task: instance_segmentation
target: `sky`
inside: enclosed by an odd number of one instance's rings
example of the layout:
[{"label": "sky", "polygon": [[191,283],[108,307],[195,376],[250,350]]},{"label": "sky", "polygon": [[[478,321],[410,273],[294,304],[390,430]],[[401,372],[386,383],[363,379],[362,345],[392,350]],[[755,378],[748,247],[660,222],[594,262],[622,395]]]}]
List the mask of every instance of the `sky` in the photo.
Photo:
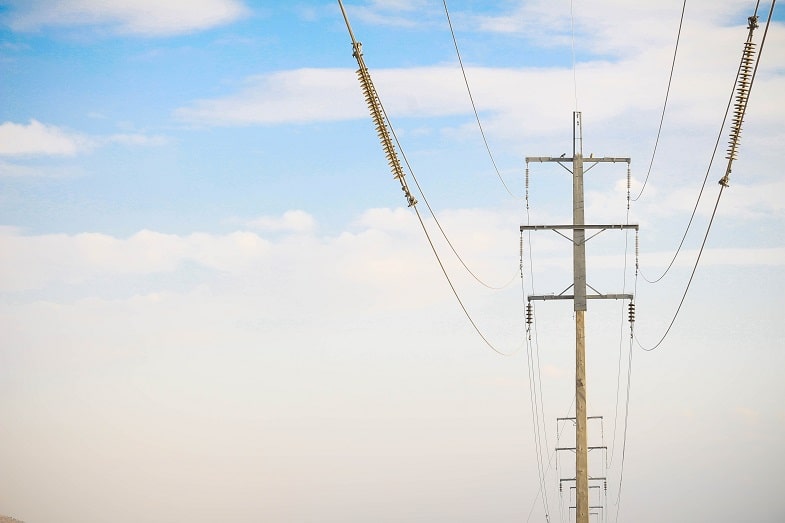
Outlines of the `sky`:
[{"label": "sky", "polygon": [[[568,301],[535,302],[534,324],[526,330],[525,296],[563,292],[572,282],[571,244],[551,231],[520,234],[520,225],[571,223],[571,175],[554,163],[526,164],[526,156],[572,156],[573,111],[582,112],[583,156],[631,157],[628,206],[627,164],[599,164],[585,175],[587,223],[639,224],[637,257],[635,233],[609,230],[587,243],[588,282],[602,293],[635,293],[636,313],[632,340],[625,301],[592,300],[586,315],[589,416],[589,445],[608,448],[591,452],[590,475],[607,478],[607,492],[594,489],[591,502],[604,504],[592,522],[785,521],[783,335],[780,319],[785,291],[785,181],[778,166],[785,141],[785,26],[781,9],[775,10],[753,84],[728,188],[720,191],[731,120],[725,117],[755,2],[738,0],[454,1],[447,2],[466,77],[460,68],[443,2],[432,0],[346,0],[348,17],[407,163],[405,168],[427,235],[392,177],[357,81],[351,41],[336,1],[5,0],[0,12],[0,513],[31,523],[163,522],[568,521],[574,499],[565,478],[573,477],[572,456],[573,425],[556,419],[574,415],[574,314]],[[760,47],[770,2],[761,2],[754,40]],[[673,326],[668,329],[686,289],[710,221],[705,247]]]}]

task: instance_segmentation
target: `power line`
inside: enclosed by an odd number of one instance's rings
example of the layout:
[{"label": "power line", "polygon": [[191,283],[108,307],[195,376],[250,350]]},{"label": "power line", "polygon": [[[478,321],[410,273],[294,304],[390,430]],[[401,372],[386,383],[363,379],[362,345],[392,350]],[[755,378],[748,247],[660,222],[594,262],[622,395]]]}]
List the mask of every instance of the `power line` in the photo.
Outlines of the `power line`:
[{"label": "power line", "polygon": [[[540,485],[540,489],[532,502],[532,505],[528,514],[526,521],[528,523],[531,519],[532,514],[537,502],[537,498],[541,495],[546,495],[545,489],[544,485]],[[549,453],[549,457],[548,464],[546,470],[546,474],[550,471],[553,461],[553,460],[557,453],[555,449]],[[565,414],[565,417],[569,415],[570,411],[571,411],[575,402],[575,397],[573,396],[572,400]],[[561,505],[560,508],[561,511]]]},{"label": "power line", "polygon": [[619,485],[617,493],[615,522],[618,522],[623,481],[624,464],[625,460],[629,413],[630,398],[631,382],[633,345],[632,345],[634,334],[634,324],[631,324],[631,333],[629,345],[628,360],[627,385],[626,392],[625,409],[623,429],[622,449],[620,469]]},{"label": "power line", "polygon": [[663,125],[666,110],[668,103],[669,97],[675,66],[683,23],[685,10],[686,10],[686,0],[684,0],[682,8],[677,36],[666,93],[658,129],[651,158],[647,173],[642,187],[638,195],[631,200],[637,201],[643,193],[651,173]]},{"label": "power line", "polygon": [[[613,428],[613,437],[611,446],[610,461],[610,466],[612,465],[616,450],[617,421],[619,408],[619,394],[621,382],[622,354],[623,339],[621,332],[623,332],[625,320],[624,315],[624,306],[622,303],[622,312],[620,326],[619,356],[617,370],[616,404],[615,404]],[[623,281],[622,293],[626,293],[627,275],[627,260],[629,249],[628,241],[629,239],[629,234],[625,233],[625,248],[624,267],[623,272],[624,276]],[[629,208],[627,214],[627,222],[629,225]]]},{"label": "power line", "polygon": [[578,98],[577,75],[575,43],[574,17],[573,6],[573,0],[571,0],[570,3],[571,34],[572,62],[574,90],[575,111],[578,111]]},{"label": "power line", "polygon": [[[545,432],[544,421],[544,416],[540,407],[542,402],[541,379],[540,382],[539,394],[540,398],[539,405],[537,400],[538,394],[537,376],[539,373],[539,358],[535,358],[529,331],[526,338],[527,356],[527,366],[530,395],[530,403],[534,434],[535,450],[538,468],[538,477],[543,494],[542,498],[546,519],[548,519],[550,513],[545,486],[545,472],[543,452],[543,445],[540,433],[541,431],[540,417],[542,414],[542,431]],[[545,433],[546,447],[546,455],[548,454],[547,449],[547,433]],[[522,281],[522,290],[524,285]]]},{"label": "power line", "polygon": [[[489,348],[500,355],[505,356],[510,356],[514,354],[523,347],[523,344],[511,352],[503,352],[490,342],[482,332],[472,317],[459,295],[441,259],[429,233],[419,210],[415,204],[413,207],[417,216],[418,220],[441,270],[462,310],[469,322],[476,332]],[[402,148],[394,129],[390,123],[380,99],[379,101],[380,106],[396,144],[401,152],[405,164],[424,200],[426,200],[415,175]]]},{"label": "power line", "polygon": [[468,320],[482,340],[494,351],[501,355],[509,356],[518,350],[508,353],[502,352],[489,342],[479,328],[461,299],[438,253],[417,206],[417,201],[411,194],[405,179],[405,174],[397,154],[396,144],[412,177],[416,181],[415,176],[376,90],[364,61],[361,45],[355,38],[342,2],[338,0],[348,30],[352,40],[353,54],[358,63],[359,69],[357,74],[381,143],[388,160],[394,179],[398,180],[410,207],[414,208],[417,218],[440,267],[455,297]]},{"label": "power line", "polygon": [[453,26],[451,20],[446,0],[443,0],[444,9],[456,53],[464,81],[477,123],[480,132],[486,149],[494,169],[498,177],[508,194],[514,198],[521,198],[513,194],[507,185],[502,176],[492,153],[485,133],[481,121],[468,80],[457,41]]},{"label": "power line", "polygon": [[[738,99],[733,131],[731,132],[730,144],[727,158],[728,162],[725,174],[719,183],[720,187],[717,198],[693,268],[678,306],[670,323],[662,337],[653,347],[647,348],[642,345],[636,336],[635,339],[641,349],[648,351],[652,351],[659,347],[671,330],[683,305],[692,282],[704,250],[708,236],[712,226],[723,191],[729,184],[729,176],[732,164],[736,157],[736,152],[741,126],[746,110],[748,98],[756,75],[762,51],[766,38],[776,0],[773,0],[771,6],[760,48],[751,77],[747,77],[747,66],[751,60],[750,54],[752,33],[757,26],[757,14],[755,14],[749,18],[749,34],[739,70],[741,74],[737,74]],[[742,82],[738,80],[741,75]],[[757,3],[755,13],[757,13]]]},{"label": "power line", "polygon": [[[656,278],[649,279],[641,269],[640,273],[641,277],[648,283],[653,284],[657,283],[663,279],[668,273],[674,264],[682,248],[695,217],[710,173],[713,166],[716,155],[733,101],[734,95],[742,71],[743,63],[743,58],[739,65],[723,118],[704,178],[689,220],[687,225],[674,254],[665,270]],[[765,42],[765,34],[768,30],[768,22],[763,36]],[[758,6],[756,3],[755,13],[757,13]],[[774,2],[772,2],[772,9],[773,11]],[[754,13],[753,17],[757,17]]]},{"label": "power line", "polygon": [[487,283],[473,272],[467,265],[450,240],[443,228],[428,200],[423,190],[413,172],[399,143],[398,145],[407,167],[412,175],[412,178],[430,214],[448,245],[465,270],[480,284],[485,287],[492,290],[500,290],[509,286],[517,278],[517,271],[513,273],[512,277],[505,283],[500,286],[495,286]]}]

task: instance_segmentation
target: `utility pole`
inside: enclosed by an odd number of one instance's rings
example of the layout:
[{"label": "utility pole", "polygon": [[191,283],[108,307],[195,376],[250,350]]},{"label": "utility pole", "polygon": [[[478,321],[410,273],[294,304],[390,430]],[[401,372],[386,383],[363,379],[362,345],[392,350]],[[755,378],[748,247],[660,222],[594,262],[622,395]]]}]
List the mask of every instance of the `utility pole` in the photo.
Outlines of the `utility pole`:
[{"label": "utility pole", "polygon": [[[574,303],[575,321],[575,368],[576,440],[575,444],[576,460],[575,464],[576,500],[576,523],[589,523],[589,497],[588,450],[586,397],[586,352],[585,317],[588,299],[628,299],[632,307],[632,294],[601,294],[587,284],[585,247],[587,230],[598,230],[590,239],[606,229],[638,229],[638,225],[586,225],[584,217],[584,162],[591,164],[589,170],[598,163],[630,163],[630,158],[605,157],[584,159],[582,152],[582,125],[580,112],[573,112],[573,151],[572,158],[558,157],[526,157],[527,167],[530,162],[556,162],[573,174],[573,223],[569,225],[535,225],[521,226],[519,230],[551,230],[568,239],[560,230],[572,230],[573,256],[573,284],[559,295],[529,295],[529,309],[533,300],[572,299]],[[572,170],[565,166],[566,162],[572,162]],[[565,294],[570,287],[574,290],[572,295]],[[595,293],[587,295],[587,287],[591,288]],[[527,322],[531,315],[527,314]]]}]

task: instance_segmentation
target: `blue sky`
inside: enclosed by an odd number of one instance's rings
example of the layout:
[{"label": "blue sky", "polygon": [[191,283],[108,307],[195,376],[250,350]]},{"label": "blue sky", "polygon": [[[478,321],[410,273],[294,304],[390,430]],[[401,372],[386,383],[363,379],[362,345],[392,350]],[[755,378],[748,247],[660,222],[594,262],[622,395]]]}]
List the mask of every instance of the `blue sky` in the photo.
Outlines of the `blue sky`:
[{"label": "blue sky", "polygon": [[[462,313],[415,217],[390,174],[362,97],[348,34],[336,2],[13,0],[0,3],[0,393],[0,513],[32,523],[207,521],[526,521],[567,521],[571,499],[558,491],[558,478],[571,475],[569,459],[552,453],[573,436],[555,418],[569,415],[572,401],[573,316],[569,303],[538,304],[534,341],[525,344],[520,276],[500,291],[480,287],[456,260],[421,201],[419,208],[452,281],[483,334],[510,357],[499,356],[486,346]],[[567,223],[571,212],[569,174],[554,165],[530,165],[529,216],[525,213],[524,157],[571,154],[572,111],[583,112],[584,155],[632,157],[631,193],[638,194],[650,168],[683,2],[457,1],[447,3],[474,99],[505,189],[492,165],[475,121],[441,2],[430,0],[355,0],[345,5],[380,96],[414,172],[449,239],[471,269],[494,286],[520,274],[520,224]],[[689,294],[668,338],[652,353],[633,346],[623,483],[621,461],[630,352],[625,304],[593,302],[587,315],[589,414],[605,416],[589,443],[607,445],[609,485],[603,521],[782,521],[785,453],[777,450],[785,432],[781,312],[785,287],[785,185],[778,167],[785,142],[785,40],[781,13],[774,13],[746,115],[739,151]],[[636,334],[643,347],[652,347],[665,331],[684,291],[724,173],[728,126],[722,124],[755,2],[688,1],[667,111],[646,189],[630,208],[629,221],[640,224],[640,270],[651,280],[663,272],[678,245],[708,171],[706,190],[675,266],[656,286],[635,278],[633,236],[608,231],[589,244],[589,281],[604,292],[636,291]],[[524,288],[529,293],[561,292],[572,280],[569,244],[552,233],[537,232],[526,242]],[[586,175],[587,223],[623,223],[628,219],[625,165],[601,165]],[[527,351],[537,356],[539,423],[533,423]],[[545,500],[539,495],[538,458],[546,461]]]}]

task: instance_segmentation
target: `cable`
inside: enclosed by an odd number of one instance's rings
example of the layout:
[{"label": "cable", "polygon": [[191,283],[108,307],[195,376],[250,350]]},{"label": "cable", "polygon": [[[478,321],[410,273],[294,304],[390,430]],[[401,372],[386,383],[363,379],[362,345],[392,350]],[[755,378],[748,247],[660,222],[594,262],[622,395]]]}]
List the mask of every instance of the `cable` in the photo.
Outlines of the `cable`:
[{"label": "cable", "polygon": [[[511,352],[507,353],[500,350],[491,343],[481,331],[468,311],[457,291],[437,251],[430,235],[426,227],[420,212],[415,204],[414,209],[422,229],[425,234],[432,251],[447,282],[466,317],[476,332],[489,348],[500,355],[505,356],[511,356],[516,353],[523,347],[523,344]],[[419,184],[417,184],[415,176],[403,151],[391,125],[390,128],[396,143],[413,179],[419,188]]]},{"label": "cable", "polygon": [[446,0],[443,0],[444,9],[456,53],[467,91],[473,110],[477,123],[480,132],[491,162],[498,177],[508,194],[514,198],[521,198],[513,194],[502,177],[490,148],[486,135],[482,126],[478,111],[469,84],[464,66],[450,16]]},{"label": "cable", "polygon": [[[520,231],[520,261],[522,302],[526,307],[527,337],[527,366],[529,373],[530,398],[533,398],[532,414],[535,419],[533,426],[535,433],[535,449],[538,459],[538,469],[540,477],[540,488],[543,493],[543,504],[547,521],[549,518],[550,512],[547,499],[547,491],[545,487],[545,476],[547,472],[543,472],[540,463],[544,462],[542,455],[542,444],[539,438],[540,429],[539,422],[541,417],[546,454],[550,454],[547,447],[548,438],[544,410],[544,397],[542,389],[541,367],[539,356],[539,347],[537,325],[533,309],[530,304],[526,306],[526,294],[523,267],[523,231]],[[527,161],[525,184],[525,192],[527,225],[530,221],[529,210],[529,170]],[[532,293],[534,292],[533,269],[533,262],[531,244],[531,231],[527,231],[527,235],[529,246],[529,264],[531,277]],[[561,522],[563,519],[563,510],[560,502],[558,506]],[[532,323],[534,327],[534,343],[532,344],[531,335]],[[537,405],[537,394],[539,390],[539,407]],[[531,509],[528,517],[531,518]]]},{"label": "cable", "polygon": [[[534,433],[535,452],[536,456],[538,472],[538,480],[540,484],[540,488],[544,489],[543,461],[540,435],[539,410],[537,400],[537,394],[536,379],[533,372],[534,362],[532,351],[530,324],[529,314],[525,313],[527,325],[525,339],[526,345],[526,349],[527,376],[529,388],[529,398],[532,426]],[[523,277],[523,253],[521,249],[520,267],[521,269],[521,290],[522,304],[526,311],[525,284]],[[543,496],[543,508],[547,517],[549,510],[547,504],[547,496]]]},{"label": "cable", "polygon": [[[542,451],[543,446],[540,434],[541,430],[540,421],[541,410],[537,400],[537,382],[535,368],[536,364],[532,348],[531,340],[527,335],[527,366],[530,396],[530,406],[534,433],[535,451],[537,460],[538,472],[538,478],[541,490],[545,493],[545,477],[543,452]],[[548,519],[550,512],[547,499],[547,494],[543,494],[542,498],[546,519]],[[540,403],[543,398],[540,397]]]},{"label": "cable", "polygon": [[417,179],[414,175],[401,148],[401,153],[405,160],[407,166],[412,174],[412,178],[429,212],[445,240],[456,257],[464,268],[478,283],[487,288],[493,290],[500,290],[509,286],[517,278],[517,270],[506,283],[500,286],[494,286],[487,283],[473,272],[468,266],[455,248],[441,225],[424,192]]},{"label": "cable", "polygon": [[[376,91],[364,61],[361,45],[355,38],[342,2],[339,0],[339,5],[352,41],[353,55],[357,60],[359,68],[357,74],[368,106],[384,151],[393,174],[394,179],[398,180],[410,207],[414,207],[417,217],[440,267],[459,304],[467,318],[478,334],[489,347],[500,355],[512,355],[499,350],[487,340],[476,324],[466,308],[450,278],[440,258],[418,208],[416,207],[417,201],[411,194],[405,179],[405,174],[398,158],[395,146],[400,150],[406,165],[416,182],[414,174],[391,124],[383,105]],[[422,192],[418,183],[418,188]]]},{"label": "cable", "polygon": [[[489,348],[498,354],[504,356],[511,356],[519,351],[524,345],[523,343],[518,347],[509,353],[501,351],[488,340],[479,328],[461,299],[437,251],[419,210],[415,204],[413,207],[419,222],[442,272],[450,287],[454,295],[466,317],[476,332]],[[378,101],[381,112],[386,121],[396,145],[397,145],[405,164],[424,200],[426,199],[424,195],[406,155],[402,147],[380,99]]]},{"label": "cable", "polygon": [[629,348],[627,382],[624,422],[620,471],[619,488],[617,493],[616,508],[615,522],[618,522],[623,481],[624,464],[626,453],[627,434],[628,428],[629,410],[631,383],[632,361],[633,347],[632,342],[634,335],[634,324],[631,324],[631,332]]},{"label": "cable", "polygon": [[[540,489],[534,499],[531,507],[527,517],[527,523],[530,521],[534,508],[536,505],[538,496],[545,494],[544,490],[544,486],[541,486]],[[548,465],[546,470],[546,474],[550,471],[553,461],[555,455],[557,451],[554,449],[549,455]],[[575,402],[575,398],[573,395],[572,401],[570,405],[567,410],[565,417],[569,415],[569,413],[572,409]]]},{"label": "cable", "polygon": [[651,158],[647,173],[642,187],[639,193],[632,201],[637,201],[643,193],[650,175],[656,154],[659,141],[663,125],[666,110],[668,103],[671,86],[673,77],[680,39],[684,17],[686,6],[686,0],[684,0],[681,15],[671,68],[667,87],[660,121]]},{"label": "cable", "polygon": [[725,187],[721,185],[718,196],[699,251],[697,257],[687,284],[675,313],[667,329],[658,342],[652,348],[645,348],[640,342],[636,335],[635,339],[641,349],[645,351],[652,351],[659,347],[669,333],[674,324],[684,302],[692,282],[702,255],[704,250],[705,245],[715,217],[720,198]]},{"label": "cable", "polygon": [[[542,424],[545,441],[546,453],[547,453],[548,432],[546,428],[545,417],[544,396],[542,390],[542,368],[540,364],[540,346],[537,334],[537,324],[533,309],[529,303],[526,307],[527,337],[527,365],[529,369],[529,387],[534,400],[533,415],[536,416],[535,411],[539,410],[539,414],[542,419]],[[526,291],[523,270],[523,231],[521,231],[521,257],[520,261],[521,275],[521,296],[525,306],[526,300]],[[541,457],[542,451],[542,445],[539,439],[539,420],[537,417],[534,425],[536,430],[535,443],[536,451],[538,455],[538,462],[543,461]],[[526,202],[526,222],[530,222],[529,209],[529,167],[527,161],[526,168],[526,190],[525,194]],[[541,490],[545,492],[543,496],[547,519],[549,514],[547,506],[547,493],[545,489],[545,475],[540,471],[541,481]],[[532,293],[534,293],[534,269],[531,255],[529,259],[531,276]],[[531,245],[531,231],[527,231],[530,254],[532,252]],[[537,409],[537,390],[539,390],[541,408]],[[534,344],[531,343],[531,329],[534,324]],[[561,503],[559,503],[560,520],[563,519]],[[534,371],[535,367],[537,371],[535,375]]]},{"label": "cable", "polygon": [[[733,132],[731,139],[731,148],[728,155],[728,165],[725,176],[720,181],[720,189],[702,242],[694,265],[682,297],[671,321],[665,332],[658,342],[652,348],[645,348],[635,336],[635,340],[643,351],[652,351],[659,347],[669,333],[677,318],[692,282],[705,247],[708,236],[712,226],[723,191],[728,185],[728,180],[732,162],[735,160],[735,146],[738,139],[738,132]],[[735,127],[740,128],[746,109],[746,100],[751,90],[757,70],[776,1],[773,0],[761,43],[760,48],[751,79],[743,87],[746,92],[743,105],[737,113]],[[750,40],[752,32],[756,26],[757,14],[749,18]],[[748,56],[746,45],[745,52],[742,58],[742,65]],[[754,12],[757,13],[758,4]],[[742,90],[742,85],[738,90]]]},{"label": "cable", "polygon": [[[541,367],[539,355],[539,347],[536,324],[527,312],[525,316],[527,324],[526,344],[527,348],[527,365],[530,394],[530,406],[532,411],[533,427],[535,434],[535,451],[537,455],[539,477],[543,491],[544,489],[545,478],[542,440],[545,439],[545,455],[549,454],[547,442],[548,438],[544,412],[544,397],[542,389]],[[547,495],[543,495],[543,503],[547,519],[550,513]],[[525,306],[526,300],[525,283],[522,277],[521,286],[522,302]],[[532,344],[531,327],[534,323],[534,339]],[[521,269],[523,265],[523,258],[521,253]],[[539,435],[542,430],[543,438]]]},{"label": "cable", "polygon": [[[621,332],[624,328],[624,306],[622,302],[622,318],[620,324],[620,332],[619,355],[617,371],[616,403],[614,412],[613,437],[611,447],[611,454],[609,468],[613,463],[616,447],[617,421],[619,406],[619,395],[621,380],[621,371],[623,339]],[[627,271],[627,261],[629,245],[628,244],[629,231],[625,231],[625,250],[622,294],[626,293]],[[627,224],[629,224],[629,209],[627,215]]]},{"label": "cable", "polygon": [[[689,220],[681,239],[671,260],[663,273],[658,277],[650,280],[641,269],[640,273],[641,277],[648,283],[653,284],[657,283],[663,279],[671,269],[683,246],[694,219],[704,191],[706,186],[707,180],[712,168],[727,119],[733,100],[737,84],[744,64],[743,59],[739,65],[733,87],[729,97],[724,116],[720,127],[712,154],[698,195]],[[757,13],[758,6],[756,3],[755,13]],[[768,29],[768,23],[767,21],[766,32]],[[772,11],[774,4],[772,3]]]},{"label": "cable", "polygon": [[[531,225],[530,214],[529,191],[529,179],[530,181],[529,172],[528,161],[526,162],[525,179],[525,198],[526,220],[527,226]],[[529,249],[529,271],[531,283],[531,294],[535,294],[534,285],[533,255],[533,253],[531,238],[531,231],[527,230],[527,241]]]},{"label": "cable", "polygon": [[572,53],[572,62],[574,90],[575,106],[575,111],[578,111],[578,99],[577,76],[576,58],[575,47],[575,40],[574,21],[573,4],[572,0],[570,2],[571,31]]}]

